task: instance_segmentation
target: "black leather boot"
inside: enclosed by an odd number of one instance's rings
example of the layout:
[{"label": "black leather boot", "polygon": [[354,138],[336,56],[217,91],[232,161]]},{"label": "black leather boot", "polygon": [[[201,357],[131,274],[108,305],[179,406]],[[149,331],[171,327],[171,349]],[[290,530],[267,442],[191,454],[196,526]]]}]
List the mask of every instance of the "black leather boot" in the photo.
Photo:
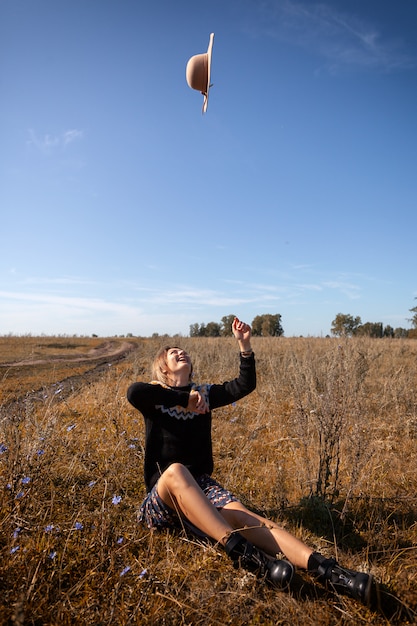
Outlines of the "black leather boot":
[{"label": "black leather boot", "polygon": [[347,594],[369,606],[371,602],[373,579],[372,575],[347,569],[340,566],[335,559],[327,559],[323,558],[317,569],[317,575],[319,580],[328,584],[338,592]]},{"label": "black leather boot", "polygon": [[281,589],[288,587],[292,579],[294,572],[294,568],[288,561],[270,558],[264,553],[238,533],[232,533],[225,544],[225,549],[227,554],[232,560],[236,568],[241,567],[253,573],[258,577],[266,580],[272,585]]}]

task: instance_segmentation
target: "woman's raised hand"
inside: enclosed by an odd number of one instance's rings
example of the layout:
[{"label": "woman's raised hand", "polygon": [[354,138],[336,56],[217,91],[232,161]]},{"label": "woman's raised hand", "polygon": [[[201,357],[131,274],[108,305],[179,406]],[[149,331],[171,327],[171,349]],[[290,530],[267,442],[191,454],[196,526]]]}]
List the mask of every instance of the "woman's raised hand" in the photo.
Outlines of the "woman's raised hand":
[{"label": "woman's raised hand", "polygon": [[241,321],[236,317],[235,317],[232,324],[232,331],[236,339],[243,342],[249,342],[251,335],[251,326],[246,323]]}]

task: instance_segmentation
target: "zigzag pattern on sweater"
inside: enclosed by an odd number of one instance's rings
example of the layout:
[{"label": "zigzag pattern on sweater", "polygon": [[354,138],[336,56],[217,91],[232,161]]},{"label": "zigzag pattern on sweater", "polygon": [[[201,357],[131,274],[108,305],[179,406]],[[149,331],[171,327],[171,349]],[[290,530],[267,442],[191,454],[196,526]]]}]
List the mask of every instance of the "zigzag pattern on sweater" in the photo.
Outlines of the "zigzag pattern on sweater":
[{"label": "zigzag pattern on sweater", "polygon": [[[183,420],[194,419],[195,417],[200,415],[199,413],[187,411],[187,409],[183,407],[178,405],[173,407],[166,407],[163,405],[156,405],[155,408],[168,415],[178,420]],[[190,390],[195,390],[199,391],[201,395],[205,398],[206,402],[209,403],[209,391],[212,384],[205,384],[197,385],[192,382]],[[159,384],[164,387],[168,389],[172,389],[173,388],[161,383],[153,380],[151,384]]]}]

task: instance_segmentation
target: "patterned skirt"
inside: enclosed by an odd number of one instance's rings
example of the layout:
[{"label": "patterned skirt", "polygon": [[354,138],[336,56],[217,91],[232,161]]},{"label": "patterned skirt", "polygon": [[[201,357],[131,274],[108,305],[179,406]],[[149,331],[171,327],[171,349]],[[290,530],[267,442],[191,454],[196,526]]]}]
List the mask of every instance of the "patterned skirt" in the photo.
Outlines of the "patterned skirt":
[{"label": "patterned skirt", "polygon": [[[145,498],[140,507],[138,517],[138,521],[143,523],[149,528],[161,529],[170,527],[181,528],[184,524],[190,528],[197,534],[203,535],[188,522],[179,516],[177,512],[163,502],[158,493],[157,488],[158,484],[157,482]],[[196,481],[208,499],[217,509],[221,509],[228,503],[239,500],[230,491],[224,488],[215,480],[210,476],[205,474],[196,478]]]}]

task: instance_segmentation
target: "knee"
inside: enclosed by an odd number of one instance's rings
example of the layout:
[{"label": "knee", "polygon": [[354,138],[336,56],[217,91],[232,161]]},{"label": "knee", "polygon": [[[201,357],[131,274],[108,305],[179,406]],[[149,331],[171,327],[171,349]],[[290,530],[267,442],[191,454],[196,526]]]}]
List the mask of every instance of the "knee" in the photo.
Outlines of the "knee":
[{"label": "knee", "polygon": [[179,489],[189,483],[193,479],[191,474],[187,468],[181,463],[175,462],[170,465],[163,473],[161,477],[164,481],[168,488],[175,493]]}]

